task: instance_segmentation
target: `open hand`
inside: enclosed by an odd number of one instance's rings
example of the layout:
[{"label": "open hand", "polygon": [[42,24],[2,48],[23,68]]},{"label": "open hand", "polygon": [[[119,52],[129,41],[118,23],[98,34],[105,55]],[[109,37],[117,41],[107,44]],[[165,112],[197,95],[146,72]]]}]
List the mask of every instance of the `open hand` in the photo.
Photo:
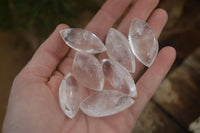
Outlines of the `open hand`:
[{"label": "open hand", "polygon": [[[45,42],[40,47],[36,52],[30,61],[25,67],[17,76],[14,81],[10,95],[7,111],[3,127],[3,133],[127,133],[131,132],[141,112],[170,68],[175,58],[175,50],[170,47],[166,47],[161,50],[152,66],[146,70],[146,71],[139,79],[136,84],[138,92],[138,96],[135,100],[135,104],[128,109],[118,114],[101,118],[96,118],[87,116],[80,111],[74,119],[69,119],[61,110],[58,99],[58,92],[59,86],[64,75],[71,71],[71,68],[75,51],[71,50],[64,42],[59,35],[59,31],[69,27],[66,25],[60,24]],[[133,17],[136,17],[145,21],[151,26],[158,38],[167,20],[167,13],[162,9],[155,9],[158,3],[158,0],[137,0],[127,15],[126,15],[117,29],[127,36],[129,26]],[[100,39],[104,40],[108,30],[118,19],[129,5],[132,0],[107,0],[102,7],[93,18],[86,27],[86,29],[96,34]],[[135,80],[144,68],[142,64],[137,61],[136,64],[136,71],[133,76]],[[101,59],[106,55],[100,55]]]}]

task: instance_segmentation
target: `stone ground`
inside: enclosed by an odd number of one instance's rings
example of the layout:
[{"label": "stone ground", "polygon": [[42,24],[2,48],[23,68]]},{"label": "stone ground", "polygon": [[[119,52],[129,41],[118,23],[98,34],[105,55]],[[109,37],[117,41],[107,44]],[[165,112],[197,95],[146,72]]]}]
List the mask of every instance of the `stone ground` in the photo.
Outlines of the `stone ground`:
[{"label": "stone ground", "polygon": [[[177,57],[176,61],[168,75],[162,83],[154,96],[142,113],[133,131],[136,133],[187,133],[189,132],[188,128],[189,124],[197,118],[200,114],[200,65],[200,0],[161,0],[159,7],[161,7],[167,10],[169,14],[169,20],[159,40],[161,46],[170,45],[176,48],[177,52]],[[1,62],[0,69],[0,81],[1,85],[0,92],[0,130],[2,125],[5,113],[10,90],[13,80],[16,75],[23,67],[31,57],[39,44],[38,38],[29,33],[11,33],[5,32],[0,34],[0,51],[1,55],[0,58]],[[77,24],[77,27],[82,27],[86,25],[92,13],[85,11],[80,16],[77,21],[84,20],[82,24]],[[101,5],[101,0],[97,0]]]}]

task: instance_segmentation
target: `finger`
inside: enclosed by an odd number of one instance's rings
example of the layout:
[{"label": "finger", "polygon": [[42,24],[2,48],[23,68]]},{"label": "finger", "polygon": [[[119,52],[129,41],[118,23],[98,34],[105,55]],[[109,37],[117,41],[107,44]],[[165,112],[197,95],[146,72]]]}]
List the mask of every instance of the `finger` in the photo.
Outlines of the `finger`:
[{"label": "finger", "polygon": [[[168,17],[167,12],[165,10],[158,8],[160,9],[157,9],[152,13],[147,22],[151,27],[157,38],[159,38],[160,35],[167,21]],[[136,79],[138,79],[143,71],[145,67],[145,66],[136,59],[136,70],[134,74],[133,73],[133,78]]]},{"label": "finger", "polygon": [[69,49],[69,47],[65,44],[64,43],[60,36],[59,32],[63,29],[68,28],[68,26],[63,24],[59,24],[61,25],[58,25],[54,32],[50,35],[48,39],[43,43],[35,53],[30,61],[25,68],[25,71],[31,71],[31,74],[36,74],[36,75],[46,79],[48,79],[52,74],[55,70],[57,66],[60,62],[63,57],[65,56]]},{"label": "finger", "polygon": [[[168,17],[168,16],[165,10],[161,9],[157,9],[153,11],[147,22],[150,25],[156,36],[158,38],[164,27],[167,21]],[[136,65],[136,70],[134,74],[132,74],[133,77],[136,81],[138,78],[141,74],[141,73],[144,69],[145,68],[143,64],[141,63],[136,59],[135,61]],[[99,58],[101,61],[104,58],[108,58],[106,54],[104,53],[100,55]]]},{"label": "finger", "polygon": [[[146,21],[149,17],[150,15],[156,7],[158,5],[159,1],[160,0],[136,0],[135,4],[133,6],[130,10],[129,12],[122,21],[118,28],[119,31],[121,32],[127,37],[129,30],[129,29],[131,22],[134,17],[138,18],[144,21]],[[135,58],[136,69],[134,74],[132,74],[134,79],[137,80],[137,79],[141,73],[144,68],[144,65],[141,63],[136,59]],[[105,57],[105,55],[102,56]],[[152,28],[154,28],[153,26]],[[101,56],[100,58],[102,58]]]},{"label": "finger", "polygon": [[[90,31],[97,35],[102,41],[105,37],[107,33],[107,32],[112,25],[116,22],[125,10],[129,4],[130,4],[131,0],[107,0],[100,10],[97,13],[94,17],[85,28],[85,29]],[[58,69],[61,73],[65,74],[68,73],[70,68],[68,69],[69,64],[72,64],[72,58],[74,57],[75,51],[71,49],[67,57],[63,61],[60,65]]]},{"label": "finger", "polygon": [[[137,0],[130,10],[129,12],[125,17],[120,24],[118,28],[118,30],[122,33],[127,37],[127,36],[131,22],[133,18],[134,17],[138,18],[144,21],[146,21],[146,20],[157,5],[159,1],[160,0]],[[104,53],[102,53],[99,57],[100,61],[101,60],[106,57],[108,56]],[[137,64],[142,66],[142,65],[138,63],[138,61],[136,62]]]},{"label": "finger", "polygon": [[151,27],[155,34],[157,38],[158,39],[168,19],[168,15],[166,11],[163,9],[159,8],[157,9],[152,13],[147,22]]},{"label": "finger", "polygon": [[97,13],[93,18],[88,24],[85,28],[85,29],[89,30],[94,33],[102,40],[105,38],[106,34],[109,29],[119,18],[123,13],[128,6],[130,4],[131,0],[108,0]]},{"label": "finger", "polygon": [[160,0],[137,0],[129,12],[126,16],[122,21],[118,28],[118,30],[122,32],[125,36],[127,36],[129,29],[130,24],[133,18],[134,17],[135,17],[144,21],[146,21],[149,16],[156,7],[158,5],[159,1]]},{"label": "finger", "polygon": [[135,100],[135,104],[131,109],[132,113],[135,118],[135,121],[147,103],[155,92],[161,82],[169,70],[174,61],[176,56],[176,52],[174,48],[170,47],[165,47],[159,52],[158,56],[155,61],[152,65],[143,75],[139,80],[136,85],[138,91],[138,95],[136,99]]}]

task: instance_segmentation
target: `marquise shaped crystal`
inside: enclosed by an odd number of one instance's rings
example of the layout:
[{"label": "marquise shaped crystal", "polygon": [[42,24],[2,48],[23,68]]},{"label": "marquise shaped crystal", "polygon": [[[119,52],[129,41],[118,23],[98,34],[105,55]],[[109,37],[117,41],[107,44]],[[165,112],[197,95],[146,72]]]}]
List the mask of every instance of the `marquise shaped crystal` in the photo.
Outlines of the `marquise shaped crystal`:
[{"label": "marquise shaped crystal", "polygon": [[125,94],[118,91],[112,90],[105,90],[101,91],[94,93],[86,98],[82,103],[81,101],[80,108],[83,112],[89,116],[96,117],[102,117],[112,115],[120,112],[130,107],[134,102],[134,100],[130,97]]},{"label": "marquise shaped crystal", "polygon": [[145,22],[141,20],[134,18],[130,26],[129,31],[129,41],[130,47],[132,51],[135,55],[138,60],[146,66],[149,67],[152,65],[157,55],[158,51],[158,42],[155,35],[152,30],[150,26]]},{"label": "marquise shaped crystal", "polygon": [[70,47],[76,50],[77,51],[83,51],[89,53],[94,53],[92,54],[99,53],[106,51],[106,48],[101,40],[93,33],[89,31],[83,29],[75,28],[69,28],[60,31],[60,34],[65,43]]},{"label": "marquise shaped crystal", "polygon": [[95,90],[102,90],[103,88],[104,82],[104,78],[103,71],[101,65],[97,59],[96,58],[96,57],[90,54],[83,52],[77,52],[74,58],[73,67],[73,73],[75,77],[84,87]]},{"label": "marquise shaped crystal", "polygon": [[134,55],[131,50],[129,44],[129,43],[126,37],[120,32],[113,28],[111,28],[108,33],[106,40],[107,53],[109,57],[110,58],[117,61],[122,65],[130,72],[135,72],[135,60]]},{"label": "marquise shaped crystal", "polygon": [[107,80],[113,88],[132,97],[136,97],[137,96],[137,92],[136,88],[135,83],[132,77],[128,71],[122,65],[115,61],[110,59],[103,59],[102,62],[102,66],[104,74],[105,80]]},{"label": "marquise shaped crystal", "polygon": [[74,118],[77,113],[78,112],[80,103],[82,99],[82,95],[81,90],[78,84],[78,83],[72,75],[71,73],[68,73],[64,78],[61,83],[60,85],[59,92],[59,100],[62,111],[70,118]]}]

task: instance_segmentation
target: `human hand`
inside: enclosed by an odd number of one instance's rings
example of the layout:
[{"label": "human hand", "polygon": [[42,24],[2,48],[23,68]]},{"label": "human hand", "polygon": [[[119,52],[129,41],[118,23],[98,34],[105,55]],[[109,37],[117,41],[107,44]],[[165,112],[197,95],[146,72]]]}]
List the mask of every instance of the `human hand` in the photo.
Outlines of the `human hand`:
[{"label": "human hand", "polygon": [[[75,51],[71,50],[68,46],[66,46],[60,36],[59,31],[69,27],[61,23],[45,42],[40,47],[36,52],[30,61],[25,67],[17,76],[14,81],[11,91],[6,115],[3,127],[3,133],[80,133],[126,133],[131,132],[141,112],[170,68],[175,58],[175,50],[170,47],[166,47],[161,50],[152,66],[146,70],[146,71],[139,79],[136,84],[138,95],[135,100],[135,104],[127,110],[112,116],[97,118],[87,116],[80,111],[74,119],[69,119],[61,110],[58,99],[58,93],[59,85],[64,75],[71,71],[71,68]],[[158,5],[158,0],[137,0],[129,12],[119,25],[118,30],[127,36],[129,26],[133,17],[136,17],[145,21],[147,21],[155,33],[158,38],[167,20],[167,13],[162,9],[153,9]],[[104,40],[107,32],[122,14],[129,4],[130,4],[131,0],[108,0],[85,28],[96,34],[100,39]],[[138,78],[139,74],[145,68],[140,62],[136,61],[136,71],[133,75],[134,79]],[[102,54],[99,58],[103,58],[106,54]]]}]

